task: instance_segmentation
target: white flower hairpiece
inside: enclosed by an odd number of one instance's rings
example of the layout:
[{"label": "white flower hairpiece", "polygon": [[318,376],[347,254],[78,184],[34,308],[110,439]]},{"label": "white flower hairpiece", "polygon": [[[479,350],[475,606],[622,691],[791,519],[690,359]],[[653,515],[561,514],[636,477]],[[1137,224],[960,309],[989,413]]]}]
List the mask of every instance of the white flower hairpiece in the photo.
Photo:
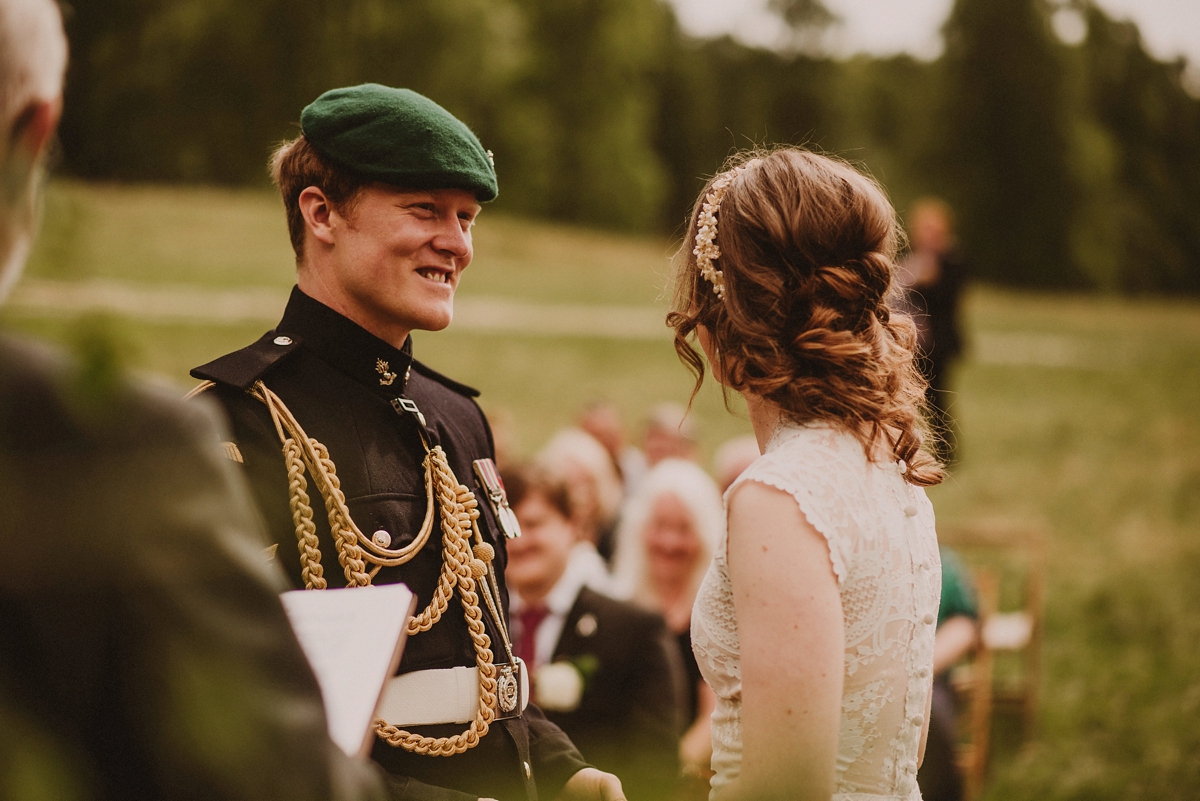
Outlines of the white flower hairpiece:
[{"label": "white flower hairpiece", "polygon": [[744,164],[732,169],[716,178],[711,185],[702,205],[700,214],[697,220],[697,232],[693,252],[696,258],[697,266],[703,278],[712,284],[714,293],[720,301],[725,299],[725,286],[723,272],[714,266],[714,262],[721,257],[721,252],[716,242],[718,221],[717,217],[724,194],[731,183],[748,166]]}]

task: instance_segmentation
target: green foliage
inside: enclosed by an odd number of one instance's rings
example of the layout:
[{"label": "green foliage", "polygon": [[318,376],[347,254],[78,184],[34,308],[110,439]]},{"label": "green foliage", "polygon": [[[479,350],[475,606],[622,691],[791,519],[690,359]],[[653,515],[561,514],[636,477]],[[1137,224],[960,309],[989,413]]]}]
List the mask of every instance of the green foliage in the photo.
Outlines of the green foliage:
[{"label": "green foliage", "polygon": [[1200,215],[1196,209],[1200,193],[1200,102],[1181,89],[1182,62],[1163,64],[1147,56],[1133,23],[1112,21],[1093,6],[1087,10],[1089,34],[1080,53],[1087,76],[1086,111],[1106,140],[1093,143],[1104,166],[1089,172],[1105,183],[1096,194],[1110,201],[1101,218],[1107,223],[1115,264],[1110,288],[1138,292],[1161,290],[1195,293],[1200,291]]},{"label": "green foliage", "polygon": [[944,29],[947,49],[941,65],[947,82],[939,116],[942,122],[943,191],[959,211],[961,236],[978,276],[998,282],[1048,286],[1081,284],[1070,255],[1068,239],[1074,196],[1067,165],[1067,118],[1064,113],[1063,57],[1052,38],[1041,0],[958,0]]},{"label": "green foliage", "polygon": [[[326,89],[367,80],[412,88],[435,99],[469,124],[496,155],[501,210],[612,229],[678,232],[700,186],[736,148],[800,143],[847,157],[883,181],[901,212],[921,194],[943,194],[959,210],[962,240],[979,277],[994,283],[1125,292],[1200,292],[1200,102],[1182,88],[1182,63],[1164,64],[1147,55],[1132,24],[1114,22],[1088,0],[956,0],[945,32],[946,54],[933,63],[907,57],[832,59],[819,54],[820,35],[835,18],[820,0],[772,0],[769,6],[794,33],[778,50],[750,47],[729,38],[698,41],[685,36],[664,0],[193,0],[70,0],[67,17],[73,52],[61,139],[68,171],[84,178],[263,184],[271,144],[296,134],[300,108]],[[1085,15],[1089,35],[1081,45],[1067,48],[1050,33],[1047,16],[1065,1]]]}]

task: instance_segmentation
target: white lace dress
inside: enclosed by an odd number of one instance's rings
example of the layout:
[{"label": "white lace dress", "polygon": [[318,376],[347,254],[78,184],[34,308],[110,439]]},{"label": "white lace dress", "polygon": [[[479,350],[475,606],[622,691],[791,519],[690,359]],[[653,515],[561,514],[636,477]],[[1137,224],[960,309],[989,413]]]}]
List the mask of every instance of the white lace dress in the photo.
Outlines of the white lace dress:
[{"label": "white lace dress", "polygon": [[[916,783],[917,757],[931,681],[934,634],[940,595],[941,571],[932,508],[924,492],[903,480],[900,464],[869,463],[857,438],[827,425],[802,426],[784,426],[769,442],[765,452],[732,484],[725,498],[745,481],[758,481],[793,495],[809,523],[825,537],[840,591],[845,625],[844,689],[833,801],[919,801]],[[698,593],[691,621],[693,648],[703,676],[719,698],[712,719],[714,791],[738,776],[742,755],[740,654],[738,630],[723,538]]]}]

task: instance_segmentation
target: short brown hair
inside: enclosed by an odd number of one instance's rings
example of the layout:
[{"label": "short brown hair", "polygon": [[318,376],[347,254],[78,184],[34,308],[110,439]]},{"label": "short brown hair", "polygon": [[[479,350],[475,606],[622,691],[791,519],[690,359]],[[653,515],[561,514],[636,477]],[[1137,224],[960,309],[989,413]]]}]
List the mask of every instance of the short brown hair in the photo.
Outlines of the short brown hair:
[{"label": "short brown hair", "polygon": [[279,190],[284,203],[290,239],[298,262],[303,256],[305,222],[299,206],[299,196],[307,187],[314,186],[322,191],[333,208],[344,216],[352,212],[361,190],[373,182],[362,176],[333,164],[319,153],[303,134],[293,140],[282,142],[272,154],[269,167],[272,180]]},{"label": "short brown hair", "polygon": [[559,513],[568,520],[574,520],[574,515],[569,490],[565,482],[559,479],[546,470],[535,466],[523,464],[505,468],[501,474],[509,504],[514,509],[532,495],[540,495]]},{"label": "short brown hair", "polygon": [[696,373],[696,391],[704,379],[704,360],[686,340],[699,325],[710,333],[721,374],[729,388],[766,398],[797,423],[820,420],[837,423],[860,439],[870,459],[882,448],[908,463],[907,481],[922,486],[941,482],[942,466],[927,452],[924,392],[927,385],[914,364],[915,326],[909,317],[892,309],[894,258],[903,237],[893,208],[878,184],[843,161],[796,148],[782,148],[772,152],[740,154],[728,166],[746,165],[728,186],[719,209],[717,239],[726,292],[722,301],[699,273],[693,252],[702,206],[712,182],[702,191],[691,216],[688,234],[676,258],[676,297],[667,323],[675,330],[675,347],[682,360]]}]

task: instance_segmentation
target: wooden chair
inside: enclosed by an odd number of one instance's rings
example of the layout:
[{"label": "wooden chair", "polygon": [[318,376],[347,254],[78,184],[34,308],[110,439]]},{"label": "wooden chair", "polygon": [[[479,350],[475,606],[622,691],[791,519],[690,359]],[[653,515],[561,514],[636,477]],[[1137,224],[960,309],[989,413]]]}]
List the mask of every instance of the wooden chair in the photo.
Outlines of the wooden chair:
[{"label": "wooden chair", "polygon": [[939,526],[939,542],[957,551],[971,567],[979,600],[981,632],[980,643],[971,661],[953,673],[962,708],[960,719],[961,746],[958,759],[966,782],[967,800],[977,798],[982,791],[990,754],[992,716],[998,710],[1011,710],[1020,715],[1024,737],[1034,736],[1038,714],[1045,573],[1045,532],[1040,525],[1021,525],[1003,521],[985,521],[964,525]]},{"label": "wooden chair", "polygon": [[[950,677],[959,702],[958,723],[959,742],[957,752],[958,766],[964,780],[964,798],[968,801],[978,798],[982,791],[989,761],[993,699],[993,654],[982,637],[970,660],[954,669]],[[999,582],[995,573],[986,569],[972,570],[979,606],[980,621],[985,624],[995,612],[998,600]]]}]

